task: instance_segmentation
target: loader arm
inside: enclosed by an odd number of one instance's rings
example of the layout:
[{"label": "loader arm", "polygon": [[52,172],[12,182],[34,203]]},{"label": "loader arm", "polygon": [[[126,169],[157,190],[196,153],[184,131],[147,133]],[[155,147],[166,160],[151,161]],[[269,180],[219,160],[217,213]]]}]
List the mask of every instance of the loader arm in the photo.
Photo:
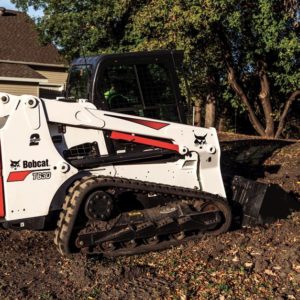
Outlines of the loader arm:
[{"label": "loader arm", "polygon": [[[199,160],[197,174],[198,172],[199,189],[210,193],[219,195],[226,198],[220,167],[220,148],[216,131],[214,128],[204,128],[196,127],[175,123],[116,113],[108,111],[97,110],[90,102],[69,103],[63,102],[42,100],[45,106],[49,122],[58,123],[85,128],[93,128],[112,132],[109,138],[130,141],[134,143],[144,144],[155,147],[173,151],[184,157],[188,157],[196,154]],[[67,116],[65,112],[68,112]]]}]

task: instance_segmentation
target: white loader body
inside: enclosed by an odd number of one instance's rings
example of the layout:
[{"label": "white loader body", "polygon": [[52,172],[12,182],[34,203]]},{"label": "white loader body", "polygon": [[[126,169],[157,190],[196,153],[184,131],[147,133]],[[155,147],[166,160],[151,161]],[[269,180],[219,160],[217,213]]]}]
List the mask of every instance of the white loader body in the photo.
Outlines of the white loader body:
[{"label": "white loader body", "polygon": [[[16,96],[0,93],[0,118],[2,126],[0,131],[2,174],[1,178],[0,215],[2,222],[17,220],[22,228],[22,220],[48,215],[51,210],[60,209],[55,203],[63,203],[55,200],[64,198],[66,191],[74,179],[85,174],[98,176],[100,175],[130,179],[196,189],[226,198],[220,167],[220,148],[215,128],[203,128],[105,111],[99,110],[92,104],[86,101],[70,102],[42,99],[32,96]],[[87,143],[94,143],[99,150],[98,157],[105,160],[110,157],[106,139],[117,140],[123,140],[134,143],[171,151],[179,155],[177,160],[164,162],[160,161],[131,163],[100,163],[96,166],[80,168],[66,159],[65,153],[73,147]],[[146,149],[140,154],[148,156],[150,150]],[[117,152],[115,156],[122,155],[122,151]]]}]

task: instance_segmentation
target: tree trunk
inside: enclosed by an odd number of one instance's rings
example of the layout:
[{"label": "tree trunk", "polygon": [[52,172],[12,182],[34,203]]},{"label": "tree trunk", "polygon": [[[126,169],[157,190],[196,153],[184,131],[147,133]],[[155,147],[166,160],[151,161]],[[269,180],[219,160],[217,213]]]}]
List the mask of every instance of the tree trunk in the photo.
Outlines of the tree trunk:
[{"label": "tree trunk", "polygon": [[225,122],[225,117],[223,116],[221,116],[218,121],[217,130],[220,131],[226,131]]},{"label": "tree trunk", "polygon": [[286,117],[288,113],[290,107],[293,101],[298,97],[300,97],[300,90],[297,90],[292,93],[288,99],[285,104],[284,109],[280,117],[280,118],[277,130],[275,136],[275,138],[279,138],[285,125],[286,121]]},{"label": "tree trunk", "polygon": [[248,100],[248,98],[244,92],[242,88],[238,83],[236,77],[233,67],[227,62],[228,80],[229,83],[231,87],[236,93],[238,97],[239,97],[246,107],[250,121],[257,133],[262,136],[265,136],[265,132],[263,127],[257,118]]},{"label": "tree trunk", "polygon": [[197,126],[200,127],[201,125],[201,109],[200,102],[198,99],[196,102],[195,100],[195,104],[194,109],[195,107],[194,114],[194,122],[193,126]]},{"label": "tree trunk", "polygon": [[224,110],[224,111],[221,112],[218,118],[217,125],[217,130],[220,131],[226,131],[226,115],[227,111],[226,106]]},{"label": "tree trunk", "polygon": [[210,94],[207,97],[205,108],[205,126],[206,128],[210,127],[214,127],[215,125],[215,117],[216,101],[214,95]]},{"label": "tree trunk", "polygon": [[274,137],[274,123],[272,114],[272,110],[270,98],[270,88],[268,79],[265,68],[266,64],[263,62],[259,62],[260,68],[259,74],[261,89],[259,96],[262,106],[266,123],[265,134],[268,137]]}]

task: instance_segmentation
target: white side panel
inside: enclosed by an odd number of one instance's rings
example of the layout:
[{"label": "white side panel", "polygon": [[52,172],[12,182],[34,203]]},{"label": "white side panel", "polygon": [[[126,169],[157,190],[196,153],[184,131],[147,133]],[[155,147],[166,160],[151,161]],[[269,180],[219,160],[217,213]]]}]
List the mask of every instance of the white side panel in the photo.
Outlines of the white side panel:
[{"label": "white side panel", "polygon": [[191,159],[188,161],[181,159],[176,162],[171,162],[156,164],[143,164],[137,165],[115,166],[116,172],[116,177],[121,177],[151,182],[189,188],[194,189],[200,189],[199,182],[197,178],[197,166],[198,162],[196,157],[195,160]]}]

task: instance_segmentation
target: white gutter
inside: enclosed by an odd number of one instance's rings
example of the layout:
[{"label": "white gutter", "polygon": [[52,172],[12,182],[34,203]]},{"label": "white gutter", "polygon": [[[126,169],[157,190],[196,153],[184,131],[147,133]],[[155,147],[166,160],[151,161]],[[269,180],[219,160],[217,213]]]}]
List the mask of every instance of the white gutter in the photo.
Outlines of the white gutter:
[{"label": "white gutter", "polygon": [[44,79],[30,78],[11,77],[1,77],[0,75],[0,81],[9,81],[20,82],[24,82],[41,83],[48,83],[48,79]]}]

